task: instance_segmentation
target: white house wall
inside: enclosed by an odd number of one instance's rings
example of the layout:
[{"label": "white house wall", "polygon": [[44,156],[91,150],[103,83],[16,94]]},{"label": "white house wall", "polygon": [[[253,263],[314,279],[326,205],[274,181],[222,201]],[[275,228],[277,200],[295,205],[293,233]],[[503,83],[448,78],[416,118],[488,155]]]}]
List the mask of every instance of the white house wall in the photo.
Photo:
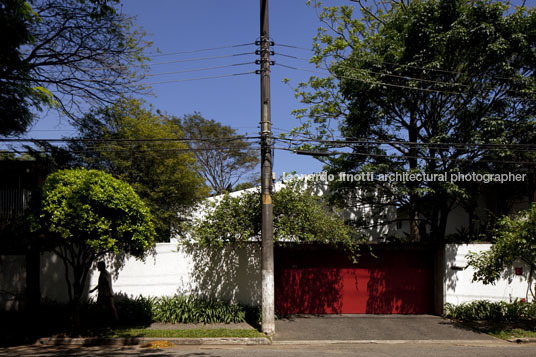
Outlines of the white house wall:
[{"label": "white house wall", "polygon": [[[106,262],[113,279],[113,293],[131,296],[171,296],[175,294],[192,295],[215,299],[220,299],[250,305],[258,305],[260,301],[260,250],[256,245],[251,244],[244,248],[233,249],[229,247],[214,249],[198,249],[182,247],[179,249],[177,243],[157,243],[154,254],[148,256],[144,262],[131,258],[124,259],[118,256],[114,261]],[[47,299],[64,302],[68,300],[63,265],[60,259],[52,253],[44,253],[41,259],[41,287],[42,297]],[[86,285],[86,291],[97,285],[99,272],[94,269]],[[96,292],[89,296],[96,297]]]},{"label": "white house wall", "polygon": [[[531,295],[527,296],[527,288],[528,266],[520,262],[516,263],[501,276],[503,277],[493,285],[486,285],[480,282],[472,282],[474,269],[467,266],[467,262],[466,255],[470,252],[481,252],[491,249],[491,244],[467,244],[463,245],[447,244],[445,250],[446,265],[445,276],[445,303],[458,304],[476,300],[507,301],[524,298],[529,299]],[[514,267],[521,267],[523,270],[523,275],[517,276],[514,273]]]}]

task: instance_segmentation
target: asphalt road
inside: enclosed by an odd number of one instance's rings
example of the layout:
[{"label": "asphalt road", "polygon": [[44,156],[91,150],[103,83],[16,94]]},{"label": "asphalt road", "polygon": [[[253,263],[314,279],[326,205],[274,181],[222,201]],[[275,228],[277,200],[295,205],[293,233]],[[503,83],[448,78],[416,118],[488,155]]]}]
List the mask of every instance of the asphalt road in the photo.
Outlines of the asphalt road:
[{"label": "asphalt road", "polygon": [[35,356],[39,357],[50,356],[115,356],[150,356],[217,357],[240,357],[244,356],[259,357],[286,356],[311,357],[330,356],[362,356],[381,357],[392,356],[400,357],[439,356],[437,357],[452,356],[460,357],[465,356],[478,357],[499,356],[516,357],[520,356],[532,357],[536,355],[536,344],[516,344],[497,340],[495,341],[468,342],[416,343],[346,344],[322,344],[251,346],[179,346],[162,349],[146,349],[139,347],[112,347],[108,346],[96,347],[64,347],[20,346],[6,349],[0,348],[0,356]]},{"label": "asphalt road", "polygon": [[477,332],[464,326],[438,316],[426,315],[346,315],[330,315],[316,316],[312,315],[294,316],[276,321],[276,332],[275,341],[287,341],[291,340],[308,341],[335,340],[493,340],[494,338],[486,334]]}]

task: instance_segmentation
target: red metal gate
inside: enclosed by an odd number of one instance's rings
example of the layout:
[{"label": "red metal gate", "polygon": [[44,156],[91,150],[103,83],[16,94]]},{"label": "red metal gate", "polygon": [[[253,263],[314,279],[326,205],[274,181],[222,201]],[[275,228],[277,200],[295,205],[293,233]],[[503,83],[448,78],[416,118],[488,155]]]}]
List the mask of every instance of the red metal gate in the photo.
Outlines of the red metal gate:
[{"label": "red metal gate", "polygon": [[[365,314],[424,314],[433,312],[433,255],[429,250],[401,248],[397,249],[373,248],[374,257],[368,253],[364,252],[357,264],[353,264],[349,258],[341,251],[328,249],[278,248],[275,254],[275,297],[276,311],[281,314],[340,314],[344,313]],[[363,251],[369,251],[365,246]]]}]

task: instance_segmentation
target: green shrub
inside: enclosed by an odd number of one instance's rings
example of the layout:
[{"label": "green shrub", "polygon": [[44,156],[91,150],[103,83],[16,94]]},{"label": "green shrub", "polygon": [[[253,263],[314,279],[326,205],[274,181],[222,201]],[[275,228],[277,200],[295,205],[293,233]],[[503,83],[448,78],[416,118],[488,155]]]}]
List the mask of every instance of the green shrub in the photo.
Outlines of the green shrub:
[{"label": "green shrub", "polygon": [[126,325],[148,325],[153,322],[153,310],[157,298],[153,297],[145,297],[141,295],[137,297],[129,297],[124,295],[116,298],[115,303],[118,313],[120,323]]},{"label": "green shrub", "polygon": [[196,298],[176,295],[172,297],[161,297],[155,304],[153,310],[154,315],[153,317],[155,321],[167,323],[215,323],[219,322],[224,323],[236,323],[245,322],[246,313],[243,307],[237,304],[230,304],[222,301],[214,300],[207,300]]},{"label": "green shrub", "polygon": [[468,321],[480,320],[497,321],[536,320],[536,302],[532,302],[528,303],[523,300],[516,300],[512,302],[501,301],[497,302],[492,302],[485,300],[479,300],[468,303],[464,303],[457,305],[446,303],[444,310],[444,317],[457,320]]},{"label": "green shrub", "polygon": [[[253,325],[260,325],[261,308],[240,305],[218,300],[209,300],[200,298],[176,295],[169,297],[145,297],[140,295],[136,297],[122,294],[115,296],[114,302],[117,309],[121,325],[148,325],[153,322],[172,323],[201,323],[205,324],[216,323],[235,323],[248,322]],[[59,328],[69,326],[70,309],[68,304],[48,301],[42,305],[37,321]],[[80,304],[80,315],[82,323],[87,326],[99,326],[96,302],[91,299]]]}]

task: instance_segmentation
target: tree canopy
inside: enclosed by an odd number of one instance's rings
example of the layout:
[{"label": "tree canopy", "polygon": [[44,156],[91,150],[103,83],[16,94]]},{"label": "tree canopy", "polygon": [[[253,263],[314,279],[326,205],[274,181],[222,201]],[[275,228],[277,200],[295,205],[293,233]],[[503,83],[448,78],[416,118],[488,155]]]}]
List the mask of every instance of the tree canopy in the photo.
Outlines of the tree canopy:
[{"label": "tree canopy", "polygon": [[2,125],[0,135],[23,133],[33,119],[31,112],[44,106],[55,107],[70,118],[79,118],[88,106],[99,107],[110,104],[123,95],[146,90],[137,84],[145,72],[143,51],[149,44],[143,40],[144,33],[135,27],[133,19],[117,10],[118,0],[9,0],[3,2],[0,8],[0,28],[5,35],[0,43],[0,98]]},{"label": "tree canopy", "polygon": [[42,234],[42,245],[51,249],[61,258],[64,263],[70,301],[76,305],[82,296],[89,271],[96,260],[101,259],[108,254],[125,253],[141,259],[153,245],[155,234],[149,209],[129,185],[102,171],[81,169],[59,170],[46,178],[42,188],[42,197],[39,208],[34,219],[33,230]]},{"label": "tree canopy", "polygon": [[195,156],[189,149],[182,131],[174,122],[154,113],[150,107],[146,108],[142,102],[132,99],[122,99],[111,106],[94,110],[76,123],[78,134],[77,140],[71,143],[69,149],[76,154],[74,165],[103,170],[124,181],[129,183],[150,208],[152,213],[159,241],[168,241],[172,230],[179,228],[182,212],[208,193],[198,169]]},{"label": "tree canopy", "polygon": [[[533,153],[516,148],[515,144],[534,143],[535,122],[536,80],[534,73],[536,62],[536,10],[523,7],[514,8],[502,2],[487,0],[422,0],[404,1],[376,1],[374,7],[357,0],[362,14],[356,16],[351,6],[325,7],[319,15],[323,24],[314,40],[312,61],[325,76],[314,76],[296,88],[296,93],[305,107],[294,111],[303,124],[295,131],[309,136],[312,142],[304,142],[304,146],[315,149],[320,154],[338,149],[343,153],[325,160],[330,171],[350,173],[371,172],[377,174],[408,173],[494,173],[506,171],[527,172],[527,167],[515,162],[528,162],[534,157]],[[373,182],[335,183],[333,189],[342,200],[358,187],[364,192],[376,192],[357,198],[363,203],[379,207],[377,197],[390,197],[393,206],[406,211],[412,240],[418,240],[424,235],[443,240],[448,216],[455,204],[471,210],[481,185],[473,183],[424,181],[402,182]],[[334,142],[320,142],[316,140],[339,140]]]},{"label": "tree canopy", "polygon": [[[290,182],[273,193],[274,241],[282,243],[287,242],[318,243],[340,245],[346,248],[352,253],[356,253],[358,249],[358,244],[364,241],[363,236],[358,236],[351,226],[347,225],[338,211],[332,208],[328,209],[328,205],[321,197],[314,193],[314,187],[297,182]],[[259,239],[261,230],[261,206],[259,189],[250,189],[245,191],[227,194],[209,199],[204,205],[197,209],[199,216],[188,223],[189,228],[183,237],[187,242],[191,240],[203,246],[220,246],[228,244],[240,246]]]},{"label": "tree canopy", "polygon": [[[5,35],[0,39],[0,119],[0,135],[15,134],[22,133],[32,121],[32,115],[29,107],[33,104],[33,92],[30,85],[29,69],[22,59],[21,46],[32,43],[33,37],[28,28],[27,24],[38,20],[28,3],[22,0],[7,0],[0,5],[0,32]],[[18,77],[19,81],[9,81],[14,77]]]},{"label": "tree canopy", "polygon": [[[189,145],[193,149],[197,159],[201,174],[212,188],[213,194],[220,194],[233,191],[238,182],[248,175],[252,176],[252,171],[257,165],[259,161],[258,154],[244,138],[236,133],[236,129],[212,120],[205,119],[201,114],[195,113],[190,115],[186,115],[182,118],[172,118],[181,128],[187,138],[192,140]],[[248,177],[249,181],[243,182],[240,188],[255,181],[254,177]]]},{"label": "tree canopy", "polygon": [[498,222],[494,234],[493,246],[487,251],[479,253],[473,253],[468,254],[468,265],[475,269],[473,277],[473,281],[481,281],[485,284],[494,284],[506,270],[512,267],[515,262],[519,260],[529,266],[527,294],[530,293],[534,299],[535,294],[532,288],[533,278],[536,267],[536,207],[533,205],[531,209],[524,211],[513,217],[507,216],[502,217]]}]

